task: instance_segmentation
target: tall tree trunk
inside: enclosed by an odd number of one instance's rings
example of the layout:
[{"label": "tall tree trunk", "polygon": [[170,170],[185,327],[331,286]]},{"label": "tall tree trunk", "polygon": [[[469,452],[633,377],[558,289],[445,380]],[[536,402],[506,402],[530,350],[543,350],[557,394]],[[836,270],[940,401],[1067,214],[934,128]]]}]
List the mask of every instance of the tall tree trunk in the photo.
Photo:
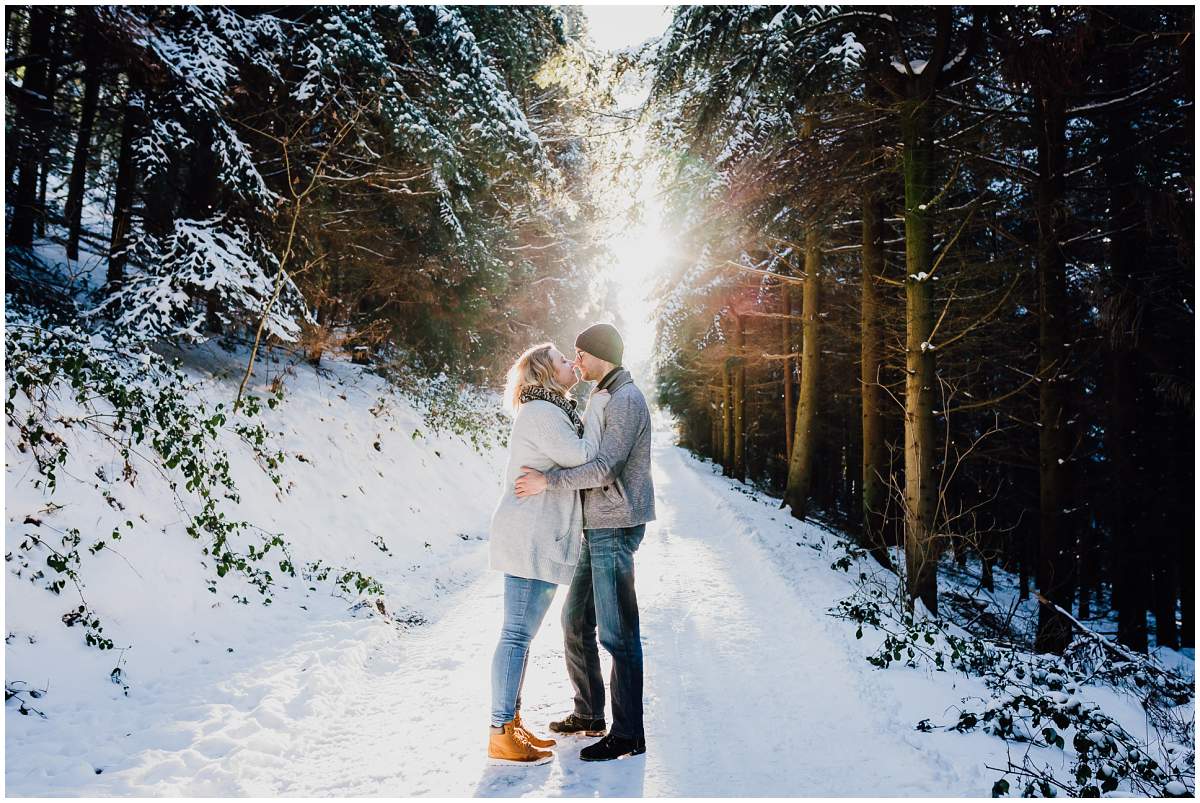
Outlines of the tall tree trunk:
[{"label": "tall tree trunk", "polygon": [[705,425],[707,423],[706,418],[696,414],[689,412],[686,417],[687,429],[687,438],[686,447],[696,453],[703,453],[706,445],[708,431]]},{"label": "tall tree trunk", "polygon": [[127,90],[127,94],[121,132],[116,174],[110,248],[105,286],[111,291],[119,287],[123,281],[132,224],[132,213],[135,188],[135,178],[133,156],[133,144],[142,112],[134,89],[131,85]]},{"label": "tall tree trunk", "polygon": [[[1015,539],[1015,545],[1018,557],[1018,599],[1023,602],[1029,598],[1030,579],[1031,569],[1036,568],[1036,561],[1033,557],[1034,540],[1033,529],[1029,523],[1033,514],[1023,503],[1019,519],[1014,531]],[[1018,478],[1013,477],[1014,472],[1010,469],[1009,474],[1010,487],[1017,487]],[[1022,492],[1021,498],[1025,499],[1024,488],[1021,484]]]},{"label": "tall tree trunk", "polygon": [[710,438],[708,455],[715,463],[719,463],[722,455],[721,446],[721,438],[722,426],[720,413],[720,403],[714,391],[710,390],[708,396],[708,411],[710,427]]},{"label": "tall tree trunk", "polygon": [[17,96],[18,124],[20,128],[20,142],[18,154],[19,172],[16,195],[13,199],[13,213],[8,236],[10,245],[26,248],[32,247],[37,210],[38,170],[44,151],[48,146],[45,135],[46,127],[46,98],[52,12],[48,6],[33,6],[30,10],[30,39],[28,53],[30,60],[26,67],[21,88]]},{"label": "tall tree trunk", "polygon": [[53,115],[55,97],[57,93],[62,60],[62,51],[65,44],[64,32],[65,20],[60,9],[56,9],[49,48],[50,55],[47,67],[45,99],[43,106],[43,135],[47,141],[43,146],[38,181],[36,228],[38,236],[45,238],[48,208],[46,201],[49,177],[52,169],[49,136],[54,127]]},{"label": "tall tree trunk", "polygon": [[[783,360],[783,389],[785,428],[785,454],[790,455],[794,440],[794,418],[793,365],[791,356],[785,356]],[[780,289],[781,293],[781,313],[784,317],[781,320],[782,355],[790,355],[792,351],[791,298],[789,283],[783,282]]]},{"label": "tall tree trunk", "polygon": [[[1039,457],[1040,494],[1038,587],[1042,595],[1067,611],[1071,609],[1073,596],[1071,576],[1075,544],[1071,500],[1072,439],[1068,410],[1068,397],[1070,380],[1068,310],[1064,256],[1060,243],[1064,239],[1065,209],[1065,97],[1057,88],[1044,85],[1035,90],[1033,124],[1038,141],[1039,173],[1034,192],[1038,232],[1036,259],[1039,287]],[[1039,606],[1039,619],[1034,648],[1041,652],[1062,653],[1071,639],[1071,623],[1051,605]]]},{"label": "tall tree trunk", "polygon": [[1177,415],[1176,419],[1179,423],[1176,432],[1181,442],[1186,445],[1182,450],[1177,446],[1172,449],[1176,462],[1172,475],[1175,490],[1173,507],[1175,515],[1172,519],[1170,530],[1174,536],[1179,579],[1180,617],[1179,629],[1180,647],[1195,647],[1195,621],[1194,616],[1195,594],[1195,536],[1194,532],[1195,512],[1193,490],[1191,485],[1194,480],[1195,452],[1195,430],[1194,407]]},{"label": "tall tree trunk", "polygon": [[[1111,384],[1105,450],[1111,468],[1110,499],[1116,559],[1113,576],[1113,602],[1118,612],[1118,641],[1134,649],[1145,652],[1148,645],[1146,614],[1150,576],[1139,471],[1138,395],[1142,385],[1136,327],[1139,292],[1135,276],[1140,236],[1136,229],[1142,216],[1137,197],[1137,155],[1126,113],[1108,115],[1104,169],[1109,198],[1111,236],[1107,255],[1113,288],[1108,305],[1108,376]],[[1130,87],[1132,71],[1128,53],[1112,53],[1105,62],[1106,85]]]},{"label": "tall tree trunk", "polygon": [[746,419],[745,316],[734,315],[733,342],[736,354],[734,366],[734,385],[733,389],[734,405],[734,436],[733,477],[743,483],[746,478],[746,458],[745,453],[746,429],[745,425]]},{"label": "tall tree trunk", "polygon": [[81,224],[83,203],[86,186],[87,166],[90,155],[92,132],[98,105],[101,78],[102,46],[97,29],[93,11],[89,9],[79,9],[80,19],[84,27],[83,42],[85,66],[83,99],[69,183],[68,196],[65,210],[68,229],[67,257],[76,261],[79,257],[79,242],[82,228]]},{"label": "tall tree trunk", "polygon": [[[1195,539],[1195,529],[1193,485],[1194,479],[1194,409],[1189,405],[1181,405],[1182,411],[1174,410],[1174,403],[1158,394],[1153,394],[1158,406],[1153,433],[1147,433],[1155,445],[1153,453],[1164,456],[1157,462],[1157,479],[1150,482],[1160,495],[1151,528],[1151,552],[1153,568],[1152,601],[1155,620],[1155,646],[1178,649],[1180,645],[1180,629],[1177,617],[1182,574],[1193,572],[1193,564],[1182,565],[1178,559],[1180,537]],[[1155,336],[1151,349],[1158,355],[1172,347]],[[1191,366],[1181,366],[1181,374]],[[1162,331],[1152,324],[1150,328]]]},{"label": "tall tree trunk", "polygon": [[[856,408],[854,394],[842,397],[840,406],[843,412],[843,427],[845,447],[845,457],[843,469],[843,500],[850,527],[856,530],[860,527],[863,520],[861,501],[862,435],[860,410]],[[864,536],[860,531],[859,538],[866,544]]]},{"label": "tall tree trunk", "polygon": [[[13,5],[5,5],[6,34],[6,53],[21,53],[31,7],[27,6],[23,7],[20,14],[14,13],[19,10]],[[23,139],[19,124],[6,134],[4,142],[6,163],[5,186],[8,197],[15,198],[17,173]],[[21,108],[19,100],[15,102],[19,112]]]},{"label": "tall tree trunk", "polygon": [[937,492],[933,470],[935,447],[933,412],[937,378],[935,352],[930,342],[934,321],[933,284],[929,276],[932,265],[932,247],[929,203],[934,197],[933,171],[934,152],[929,98],[918,96],[902,104],[900,119],[903,145],[903,168],[905,192],[906,292],[905,473],[905,548],[908,602],[911,606],[919,598],[930,612],[937,613],[937,566],[940,550],[934,526]]},{"label": "tall tree trunk", "polygon": [[885,513],[888,491],[887,481],[888,457],[885,437],[884,402],[883,389],[880,384],[884,349],[884,337],[880,311],[878,282],[883,273],[883,236],[884,204],[881,196],[872,188],[863,196],[862,207],[861,367],[862,450],[861,479],[861,497],[863,544],[881,565],[891,569],[891,562],[884,540]]},{"label": "tall tree trunk", "polygon": [[[1195,564],[1195,501],[1194,490],[1188,487],[1194,479],[1195,469],[1195,426],[1194,400],[1181,418],[1186,424],[1186,435],[1182,441],[1190,445],[1185,455],[1176,454],[1185,470],[1174,475],[1181,493],[1177,497],[1180,519],[1190,525],[1176,530],[1180,559],[1180,613],[1181,647],[1195,647],[1195,573],[1192,568]],[[1185,86],[1195,87],[1195,44],[1193,36],[1189,41],[1185,50],[1186,80]],[[1196,131],[1195,102],[1188,103],[1187,118],[1187,130]],[[1194,157],[1189,185],[1195,187]]]},{"label": "tall tree trunk", "polygon": [[1154,551],[1153,607],[1155,618],[1155,636],[1156,646],[1178,649],[1179,637],[1176,619],[1176,591],[1179,585],[1178,568],[1173,547],[1174,534],[1168,534],[1163,530],[1161,538],[1157,539],[1159,548]]},{"label": "tall tree trunk", "polygon": [[790,457],[787,486],[784,499],[794,517],[803,520],[807,516],[813,477],[813,460],[815,445],[815,426],[820,357],[819,313],[820,309],[821,235],[816,225],[810,225],[805,232],[805,271],[802,295],[802,331],[801,374],[796,416],[794,442]]},{"label": "tall tree trunk", "polygon": [[1092,615],[1093,602],[1098,609],[1100,603],[1098,590],[1100,553],[1104,549],[1094,515],[1089,515],[1087,527],[1084,529],[1079,557],[1077,611],[1078,618],[1083,621]]},{"label": "tall tree trunk", "polygon": [[733,453],[734,433],[732,377],[732,368],[729,357],[722,363],[723,402],[722,409],[722,458],[723,474],[728,477],[733,475]]}]

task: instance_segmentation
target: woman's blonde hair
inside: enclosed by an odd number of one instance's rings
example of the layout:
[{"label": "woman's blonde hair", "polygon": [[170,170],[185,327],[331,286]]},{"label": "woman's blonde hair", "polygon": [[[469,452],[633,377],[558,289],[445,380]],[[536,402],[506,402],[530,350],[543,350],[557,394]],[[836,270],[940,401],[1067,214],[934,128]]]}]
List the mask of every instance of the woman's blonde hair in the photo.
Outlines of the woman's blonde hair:
[{"label": "woman's blonde hair", "polygon": [[555,347],[552,343],[543,343],[531,347],[521,354],[507,372],[506,382],[503,397],[506,407],[514,413],[521,406],[520,395],[524,389],[531,386],[539,386],[565,396],[569,388],[563,386],[556,380],[556,368],[549,352]]}]

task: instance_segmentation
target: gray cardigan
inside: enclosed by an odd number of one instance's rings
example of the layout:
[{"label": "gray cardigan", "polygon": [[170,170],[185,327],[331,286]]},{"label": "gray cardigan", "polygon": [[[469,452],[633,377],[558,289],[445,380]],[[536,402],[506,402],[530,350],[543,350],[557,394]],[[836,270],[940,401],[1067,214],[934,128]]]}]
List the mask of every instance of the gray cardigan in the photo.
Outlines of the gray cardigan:
[{"label": "gray cardigan", "polygon": [[651,419],[645,398],[626,369],[619,367],[607,383],[600,384],[612,394],[604,414],[603,435],[596,458],[575,467],[556,468],[547,472],[548,492],[583,488],[583,527],[588,529],[632,527],[655,519],[654,489],[651,473]]},{"label": "gray cardigan", "polygon": [[603,423],[603,411],[610,398],[605,396],[591,399],[584,415],[584,434],[581,439],[566,412],[550,402],[536,399],[522,404],[516,413],[508,444],[508,457],[502,494],[491,519],[489,557],[490,568],[516,576],[562,584],[570,583],[580,554],[582,531],[582,505],[577,490],[552,490],[522,499],[515,496],[514,485],[523,465],[545,472],[563,466],[574,466],[585,463],[597,454]]}]

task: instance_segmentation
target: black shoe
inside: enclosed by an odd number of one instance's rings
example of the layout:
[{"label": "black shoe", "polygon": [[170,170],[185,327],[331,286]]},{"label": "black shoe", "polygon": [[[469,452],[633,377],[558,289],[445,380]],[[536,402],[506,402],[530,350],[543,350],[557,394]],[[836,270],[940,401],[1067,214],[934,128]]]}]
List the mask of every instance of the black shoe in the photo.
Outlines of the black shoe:
[{"label": "black shoe", "polygon": [[573,713],[560,721],[553,721],[549,723],[549,729],[554,732],[564,734],[580,734],[591,737],[603,736],[606,729],[606,721],[602,718],[584,718]]},{"label": "black shoe", "polygon": [[582,749],[580,753],[580,758],[585,761],[604,761],[639,755],[647,752],[644,737],[635,739],[615,736],[611,733],[599,741]]}]

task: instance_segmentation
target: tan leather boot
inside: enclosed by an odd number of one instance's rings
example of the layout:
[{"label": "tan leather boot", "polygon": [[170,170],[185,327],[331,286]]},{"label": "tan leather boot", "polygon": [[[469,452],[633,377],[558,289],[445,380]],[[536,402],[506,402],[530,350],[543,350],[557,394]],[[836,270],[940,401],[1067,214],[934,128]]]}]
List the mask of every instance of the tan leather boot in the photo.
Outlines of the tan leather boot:
[{"label": "tan leather boot", "polygon": [[489,735],[488,755],[490,763],[499,764],[527,764],[534,765],[548,763],[553,757],[553,753],[536,749],[516,730],[512,720],[499,728],[491,727]]},{"label": "tan leather boot", "polygon": [[515,714],[513,722],[514,730],[521,735],[535,748],[548,748],[556,745],[556,740],[552,739],[543,739],[537,736],[523,724],[518,710]]}]

